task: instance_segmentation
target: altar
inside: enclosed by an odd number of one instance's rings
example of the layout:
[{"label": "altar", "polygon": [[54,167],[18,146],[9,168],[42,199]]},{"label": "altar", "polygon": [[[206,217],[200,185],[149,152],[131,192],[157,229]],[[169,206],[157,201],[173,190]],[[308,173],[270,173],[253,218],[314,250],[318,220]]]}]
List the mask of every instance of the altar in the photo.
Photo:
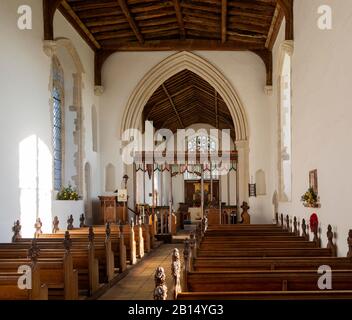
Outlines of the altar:
[{"label": "altar", "polygon": [[191,221],[192,222],[199,222],[202,218],[202,208],[200,207],[189,207],[188,210]]}]

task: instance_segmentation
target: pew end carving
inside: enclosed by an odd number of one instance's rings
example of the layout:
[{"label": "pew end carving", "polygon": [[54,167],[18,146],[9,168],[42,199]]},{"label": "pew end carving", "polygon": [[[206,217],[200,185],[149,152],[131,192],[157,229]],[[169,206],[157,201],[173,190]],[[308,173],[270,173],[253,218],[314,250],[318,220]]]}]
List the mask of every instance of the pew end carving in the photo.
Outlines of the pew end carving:
[{"label": "pew end carving", "polygon": [[153,293],[154,300],[166,300],[167,298],[167,294],[168,290],[166,284],[166,277],[165,272],[163,267],[158,267],[155,272],[154,281],[155,281],[155,285],[154,294]]},{"label": "pew end carving", "polygon": [[181,288],[181,278],[180,280],[181,274],[181,266],[179,250],[176,247],[173,251],[172,255],[171,274],[172,272],[173,282],[173,296],[176,301],[178,293],[182,291]]}]

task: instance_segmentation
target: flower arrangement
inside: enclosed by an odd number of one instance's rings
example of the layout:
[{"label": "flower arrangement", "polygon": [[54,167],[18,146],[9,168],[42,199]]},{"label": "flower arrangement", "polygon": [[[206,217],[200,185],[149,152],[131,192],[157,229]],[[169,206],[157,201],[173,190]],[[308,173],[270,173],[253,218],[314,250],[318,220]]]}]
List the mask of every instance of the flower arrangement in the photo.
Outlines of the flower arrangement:
[{"label": "flower arrangement", "polygon": [[80,197],[77,192],[75,188],[74,190],[70,184],[68,187],[63,187],[59,192],[57,195],[57,200],[74,200],[76,201],[80,199]]},{"label": "flower arrangement", "polygon": [[307,192],[306,191],[304,195],[302,195],[301,200],[303,202],[304,206],[309,207],[317,207],[320,205],[318,204],[319,200],[318,196],[315,192],[314,189],[310,187]]}]

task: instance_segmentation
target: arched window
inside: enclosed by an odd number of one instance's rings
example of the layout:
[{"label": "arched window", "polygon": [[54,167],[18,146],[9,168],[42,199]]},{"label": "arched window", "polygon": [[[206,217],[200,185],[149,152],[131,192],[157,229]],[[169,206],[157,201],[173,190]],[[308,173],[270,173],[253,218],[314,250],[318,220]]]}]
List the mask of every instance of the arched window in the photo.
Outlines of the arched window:
[{"label": "arched window", "polygon": [[280,201],[291,201],[291,183],[292,185],[291,168],[292,165],[291,160],[292,157],[291,152],[292,145],[291,140],[291,67],[291,54],[285,51],[283,58],[283,62],[280,76],[279,117],[280,132],[279,141],[279,187],[279,195]]},{"label": "arched window", "polygon": [[63,140],[64,106],[64,79],[63,70],[57,58],[53,56],[52,71],[52,80],[53,78],[51,95],[52,99],[52,138],[53,152],[54,186],[54,190],[59,190],[62,188],[63,172]]}]

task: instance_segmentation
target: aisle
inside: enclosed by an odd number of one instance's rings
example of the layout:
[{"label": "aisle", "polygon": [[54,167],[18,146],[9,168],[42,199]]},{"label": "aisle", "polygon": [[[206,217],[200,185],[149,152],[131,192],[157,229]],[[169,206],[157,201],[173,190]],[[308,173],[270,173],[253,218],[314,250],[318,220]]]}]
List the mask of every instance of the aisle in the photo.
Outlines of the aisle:
[{"label": "aisle", "polygon": [[173,244],[163,244],[131,269],[126,277],[121,280],[104,294],[100,298],[100,300],[153,300],[154,280],[154,274],[157,267],[161,266],[165,269],[167,285],[169,291],[168,294],[168,299],[172,299],[171,255],[174,248],[178,248],[180,251],[181,260],[183,257],[183,244],[179,243]]}]

